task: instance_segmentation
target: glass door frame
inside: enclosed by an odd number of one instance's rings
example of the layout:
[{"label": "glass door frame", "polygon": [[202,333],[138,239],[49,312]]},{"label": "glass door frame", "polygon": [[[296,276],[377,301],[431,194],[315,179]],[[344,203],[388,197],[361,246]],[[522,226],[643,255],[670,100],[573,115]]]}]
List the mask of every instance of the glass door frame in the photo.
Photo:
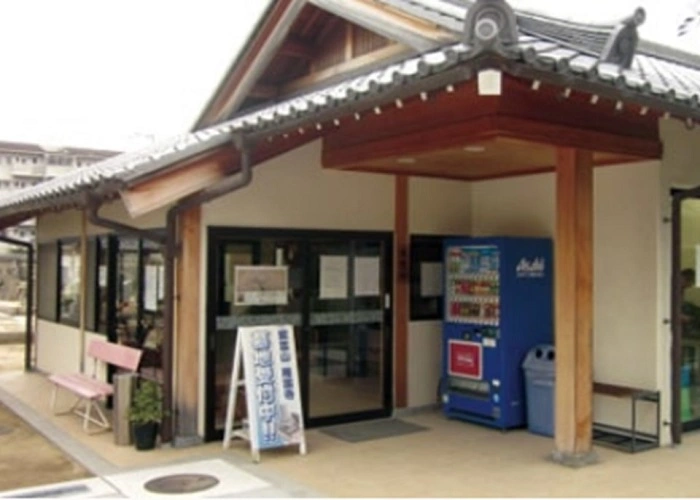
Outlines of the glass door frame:
[{"label": "glass door frame", "polygon": [[[258,245],[262,238],[295,239],[299,241],[300,249],[304,256],[304,282],[301,337],[298,341],[301,350],[299,372],[305,427],[310,428],[378,418],[388,418],[393,410],[393,323],[394,300],[393,287],[393,232],[257,228],[218,226],[209,226],[207,232],[207,276],[205,358],[205,439],[209,441],[221,439],[224,431],[216,429],[215,420],[215,367],[217,296],[221,288],[220,258],[222,249],[228,243],[236,243]],[[382,403],[381,408],[345,414],[309,418],[310,324],[310,299],[308,291],[310,278],[310,246],[315,240],[332,240],[346,241],[363,239],[381,241],[385,249],[384,262],[385,292],[389,297],[389,307],[384,307],[382,338],[383,358]]]},{"label": "glass door frame", "polygon": [[681,374],[683,361],[682,340],[682,315],[683,293],[681,285],[682,219],[682,202],[689,199],[700,199],[700,186],[688,189],[671,189],[672,201],[672,239],[671,294],[671,318],[672,336],[671,359],[671,430],[672,442],[679,445],[682,441],[682,433],[691,430],[700,429],[700,419],[687,422],[682,422],[682,385]]}]

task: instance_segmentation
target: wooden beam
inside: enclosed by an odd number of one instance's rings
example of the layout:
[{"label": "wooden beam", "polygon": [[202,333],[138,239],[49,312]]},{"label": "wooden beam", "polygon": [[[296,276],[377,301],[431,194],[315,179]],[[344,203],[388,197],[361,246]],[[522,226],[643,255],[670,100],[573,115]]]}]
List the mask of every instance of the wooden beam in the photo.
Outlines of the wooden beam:
[{"label": "wooden beam", "polygon": [[[515,118],[494,116],[490,117],[479,117],[472,120],[448,124],[440,128],[431,128],[383,139],[373,140],[369,136],[367,141],[343,147],[331,138],[325,139],[322,155],[323,166],[327,168],[342,168],[364,162],[402,155],[411,155],[424,154],[434,151],[465,146],[468,141],[475,141],[498,137],[507,137],[563,147],[594,148],[598,151],[603,151],[640,159],[655,159],[661,157],[663,147],[660,141],[642,139],[559,125],[547,124]],[[375,129],[370,117],[365,125],[368,131]]]},{"label": "wooden beam", "polygon": [[395,176],[394,261],[394,329],[395,397],[394,401],[397,408],[405,408],[408,403],[408,334],[409,312],[409,286],[410,238],[408,222],[409,204],[409,176]]},{"label": "wooden beam", "polygon": [[[468,82],[457,86],[452,93],[443,92],[431,93],[426,101],[416,98],[406,99],[400,109],[389,103],[382,107],[382,114],[363,113],[361,121],[349,120],[342,127],[324,137],[323,154],[323,166],[333,168],[340,168],[398,155],[414,155],[449,148],[460,147],[477,140],[500,136],[515,138],[545,144],[594,150],[639,158],[660,158],[663,150],[655,120],[640,116],[629,116],[611,111],[603,114],[604,120],[593,120],[590,115],[592,106],[588,103],[582,108],[575,103],[562,103],[553,98],[532,105],[514,84],[508,85],[515,88],[513,96],[506,94],[500,97],[478,96],[475,82]],[[548,109],[548,114],[542,115],[542,108]]]},{"label": "wooden beam", "polygon": [[602,152],[606,152],[649,159],[657,159],[662,157],[663,146],[659,138],[633,136],[622,133],[616,133],[588,128],[583,128],[568,124],[547,122],[504,116],[499,116],[495,122],[497,135],[527,140],[540,143],[580,149],[589,148]]},{"label": "wooden beam", "polygon": [[410,49],[402,45],[392,44],[364,55],[326,69],[315,72],[286,84],[281,91],[283,95],[299,91],[336,76],[347,73],[392,57],[409,53]]},{"label": "wooden beam", "polygon": [[344,60],[347,61],[353,59],[354,53],[353,49],[354,43],[354,27],[352,23],[346,23],[345,51]]},{"label": "wooden beam", "polygon": [[405,15],[394,10],[389,9],[372,1],[362,0],[308,0],[313,4],[319,7],[362,27],[394,41],[411,47],[420,52],[429,50],[441,44],[453,40],[453,34],[433,24],[414,17]]},{"label": "wooden beam", "polygon": [[593,315],[593,168],[591,152],[567,148],[557,148],[556,184],[555,298],[555,321],[556,369],[555,400],[555,459],[568,465],[583,465],[595,459],[592,450],[592,364],[593,338],[592,333]]},{"label": "wooden beam", "polygon": [[201,277],[200,273],[201,245],[201,207],[197,206],[181,214],[178,221],[179,240],[181,249],[176,261],[177,270],[175,358],[176,364],[174,372],[176,377],[175,392],[175,406],[177,410],[175,422],[175,441],[183,443],[193,441],[192,445],[199,441],[198,432],[199,374],[200,359],[199,352],[200,327],[199,323],[200,313],[200,289]]},{"label": "wooden beam", "polygon": [[364,111],[361,121],[344,120],[341,127],[324,137],[323,164],[328,167],[342,167],[389,157],[398,154],[420,154],[443,148],[462,146],[477,139],[501,135],[546,144],[600,151],[640,158],[659,158],[663,152],[656,118],[635,113],[616,112],[611,104],[607,110],[601,102],[597,107],[575,94],[569,99],[557,99],[553,93],[547,94],[522,88],[523,83],[511,77],[504,77],[504,94],[499,97],[478,96],[476,82],[470,81],[454,86],[454,92],[428,92],[425,101],[416,97],[404,100],[400,109],[390,102],[383,106],[381,115]]},{"label": "wooden beam", "polygon": [[269,100],[277,98],[279,94],[279,89],[277,86],[258,83],[251,91],[249,95],[250,97],[255,98]]},{"label": "wooden beam", "polygon": [[134,218],[168,205],[188,195],[207,187],[224,178],[227,173],[228,164],[232,159],[235,153],[225,148],[217,152],[213,152],[201,158],[193,160],[188,164],[179,168],[171,168],[159,175],[127,190],[121,191],[121,197],[130,216]]},{"label": "wooden beam", "polygon": [[314,54],[314,49],[312,45],[294,37],[289,36],[284,42],[280,48],[278,54],[301,59],[309,60],[313,58]]},{"label": "wooden beam", "polygon": [[301,10],[307,3],[302,0],[276,0],[271,6],[267,16],[246,47],[241,55],[235,62],[197,120],[195,128],[200,129],[220,121],[230,115],[243,101],[274,57],[283,43],[294,21]]}]

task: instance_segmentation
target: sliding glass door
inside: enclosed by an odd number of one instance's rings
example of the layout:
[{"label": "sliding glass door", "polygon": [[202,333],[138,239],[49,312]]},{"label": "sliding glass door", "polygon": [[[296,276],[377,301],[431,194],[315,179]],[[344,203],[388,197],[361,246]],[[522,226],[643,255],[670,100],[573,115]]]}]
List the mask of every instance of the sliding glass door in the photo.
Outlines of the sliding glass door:
[{"label": "sliding glass door", "polygon": [[385,407],[385,397],[390,396],[390,388],[384,384],[389,380],[387,370],[388,346],[385,341],[390,324],[387,316],[389,293],[387,286],[387,274],[383,264],[387,262],[387,246],[382,240],[354,238],[345,240],[329,239],[309,242],[309,299],[308,344],[309,362],[308,373],[309,393],[308,418],[321,421],[331,421],[335,417],[373,411]]},{"label": "sliding glass door", "polygon": [[[306,425],[311,426],[389,415],[391,407],[391,313],[390,303],[391,235],[384,233],[342,233],[319,231],[233,230],[226,228],[210,229],[207,358],[207,437],[212,440],[221,438],[225,420],[236,331],[239,326],[279,324],[292,324],[295,330],[302,396]],[[243,272],[256,268],[251,266],[286,266],[287,283],[284,301],[279,296],[247,303],[237,291],[243,286]]]}]

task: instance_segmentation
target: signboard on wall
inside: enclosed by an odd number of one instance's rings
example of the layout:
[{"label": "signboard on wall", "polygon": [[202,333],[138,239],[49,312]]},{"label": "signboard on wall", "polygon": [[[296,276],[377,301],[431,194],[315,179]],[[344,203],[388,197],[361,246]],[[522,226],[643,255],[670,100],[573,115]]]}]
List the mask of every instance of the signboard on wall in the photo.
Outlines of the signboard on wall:
[{"label": "signboard on wall", "polygon": [[[243,327],[238,328],[226,421],[224,447],[227,448],[232,437],[239,437],[249,440],[255,461],[259,461],[259,451],[267,449],[299,444],[301,454],[305,453],[305,440],[294,333],[292,325],[263,326]],[[245,387],[247,416],[247,424],[241,430],[234,430],[234,410],[236,406],[237,388],[241,383]],[[240,382],[240,370],[244,367],[244,380]]]},{"label": "signboard on wall", "polygon": [[234,304],[251,306],[258,305],[286,305],[288,300],[288,268],[284,266],[235,266],[235,275]]}]

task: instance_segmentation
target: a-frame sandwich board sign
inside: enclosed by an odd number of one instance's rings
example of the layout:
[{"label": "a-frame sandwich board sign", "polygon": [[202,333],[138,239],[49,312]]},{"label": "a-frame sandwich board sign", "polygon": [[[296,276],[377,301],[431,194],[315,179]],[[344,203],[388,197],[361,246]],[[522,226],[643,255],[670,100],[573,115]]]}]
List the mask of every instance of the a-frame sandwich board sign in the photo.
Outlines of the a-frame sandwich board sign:
[{"label": "a-frame sandwich board sign", "polygon": [[[306,446],[294,334],[292,325],[272,325],[266,326],[238,327],[236,338],[226,418],[223,447],[228,448],[233,438],[240,438],[249,442],[254,462],[259,462],[261,450],[293,445],[298,445],[300,454],[306,454]],[[247,417],[240,422],[235,422],[235,412],[238,389],[245,386]]]}]

